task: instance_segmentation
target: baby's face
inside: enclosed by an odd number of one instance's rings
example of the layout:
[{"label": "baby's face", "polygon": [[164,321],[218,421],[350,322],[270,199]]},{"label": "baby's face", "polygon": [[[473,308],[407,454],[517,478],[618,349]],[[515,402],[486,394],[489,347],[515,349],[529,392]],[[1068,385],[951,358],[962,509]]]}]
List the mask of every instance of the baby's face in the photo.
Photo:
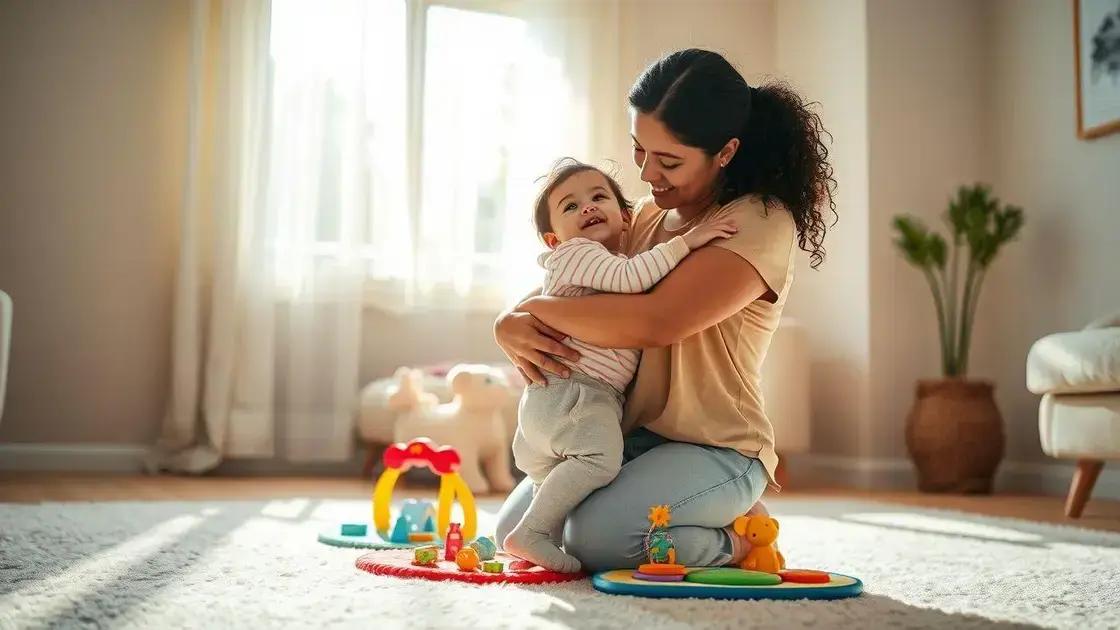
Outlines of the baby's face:
[{"label": "baby's face", "polygon": [[618,249],[621,235],[626,229],[630,219],[629,211],[623,209],[604,176],[595,170],[586,170],[573,175],[553,190],[548,199],[551,223],[555,244],[545,236],[551,247],[576,237],[581,237],[601,243],[612,251]]}]

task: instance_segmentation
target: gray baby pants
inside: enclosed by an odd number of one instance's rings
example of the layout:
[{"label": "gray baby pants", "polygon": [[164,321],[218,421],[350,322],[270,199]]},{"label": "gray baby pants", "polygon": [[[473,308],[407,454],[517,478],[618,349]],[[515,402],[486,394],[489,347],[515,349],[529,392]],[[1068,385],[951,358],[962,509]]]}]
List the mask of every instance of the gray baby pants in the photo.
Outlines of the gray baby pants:
[{"label": "gray baby pants", "polygon": [[622,398],[610,385],[575,371],[567,380],[550,374],[547,386],[529,385],[520,400],[518,428],[512,445],[516,465],[529,476],[534,485],[534,497],[522,521],[532,529],[549,535],[556,541],[567,514],[593,491],[608,484],[618,475],[622,462],[623,440],[621,430]]}]

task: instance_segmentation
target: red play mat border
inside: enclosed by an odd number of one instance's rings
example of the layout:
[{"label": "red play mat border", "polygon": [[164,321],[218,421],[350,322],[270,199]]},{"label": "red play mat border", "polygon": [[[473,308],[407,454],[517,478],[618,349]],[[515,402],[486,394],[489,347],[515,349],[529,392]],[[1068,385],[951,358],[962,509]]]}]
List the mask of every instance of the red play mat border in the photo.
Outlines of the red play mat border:
[{"label": "red play mat border", "polygon": [[413,578],[437,581],[458,581],[477,584],[500,583],[511,583],[530,584],[564,582],[587,578],[585,573],[560,573],[546,570],[538,566],[522,571],[510,571],[508,567],[516,558],[501,553],[495,558],[506,564],[506,570],[500,574],[485,573],[481,571],[460,571],[454,562],[440,560],[436,567],[425,567],[412,564],[414,553],[412,549],[374,550],[361,556],[354,563],[358,569],[374,574],[405,578]]}]

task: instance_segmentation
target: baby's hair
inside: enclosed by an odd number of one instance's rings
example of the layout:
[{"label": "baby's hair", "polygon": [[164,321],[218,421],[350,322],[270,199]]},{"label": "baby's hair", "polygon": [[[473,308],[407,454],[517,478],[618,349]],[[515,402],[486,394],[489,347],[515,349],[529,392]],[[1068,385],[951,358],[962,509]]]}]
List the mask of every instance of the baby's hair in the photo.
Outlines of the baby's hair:
[{"label": "baby's hair", "polygon": [[594,171],[599,173],[603,176],[623,211],[633,211],[633,205],[623,194],[621,188],[614,177],[601,169],[592,165],[584,163],[570,157],[565,157],[558,160],[553,166],[548,174],[538,179],[543,181],[541,189],[537,196],[534,206],[534,220],[538,235],[542,236],[552,230],[548,198],[554,190],[572,176],[578,173],[586,171]]}]

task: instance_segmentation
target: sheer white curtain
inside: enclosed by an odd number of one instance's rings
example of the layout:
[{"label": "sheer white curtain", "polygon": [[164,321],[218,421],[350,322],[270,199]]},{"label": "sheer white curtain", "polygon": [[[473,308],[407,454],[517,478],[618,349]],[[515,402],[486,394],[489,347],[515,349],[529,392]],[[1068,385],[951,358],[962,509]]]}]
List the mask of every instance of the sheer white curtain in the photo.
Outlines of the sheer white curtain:
[{"label": "sheer white curtain", "polygon": [[210,469],[226,457],[278,457],[296,461],[347,459],[351,451],[352,420],[358,389],[362,309],[495,309],[539,280],[533,261],[540,247],[531,228],[531,200],[536,178],[563,154],[597,162],[616,141],[625,106],[617,75],[617,13],[613,2],[438,2],[431,0],[194,0],[188,169],[185,178],[173,345],[173,380],[168,414],[151,466],[193,472]]},{"label": "sheer white curtain", "polygon": [[[363,267],[358,246],[363,225],[362,170],[354,156],[362,136],[349,131],[362,123],[353,97],[363,83],[355,50],[307,50],[287,56],[276,48],[295,28],[265,0],[196,0],[192,5],[192,39],[188,165],[182,211],[173,344],[172,386],[168,413],[151,467],[201,473],[228,457],[281,458],[298,461],[347,459],[351,451],[352,417],[358,383]],[[363,23],[336,13],[321,21],[304,24],[309,33],[337,29],[342,41],[356,42],[353,29]]]}]

